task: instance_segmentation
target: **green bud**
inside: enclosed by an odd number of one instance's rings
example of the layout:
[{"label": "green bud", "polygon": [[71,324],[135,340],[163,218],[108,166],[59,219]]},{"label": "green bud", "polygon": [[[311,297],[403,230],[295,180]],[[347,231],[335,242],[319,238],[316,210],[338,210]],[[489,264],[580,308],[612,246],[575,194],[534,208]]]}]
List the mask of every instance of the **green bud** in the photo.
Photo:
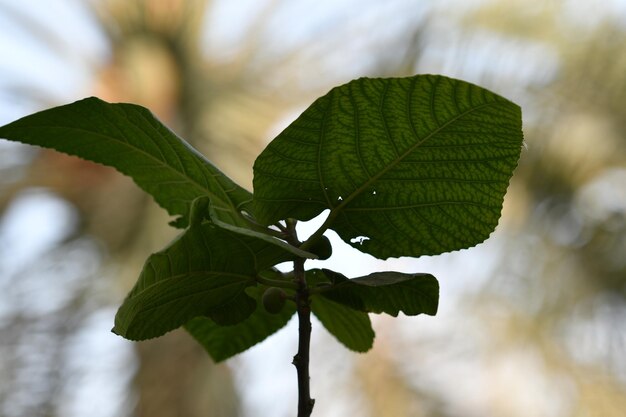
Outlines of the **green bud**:
[{"label": "green bud", "polygon": [[329,239],[325,236],[321,236],[320,240],[311,247],[310,251],[318,256],[319,260],[325,260],[329,258],[332,254],[332,246]]},{"label": "green bud", "polygon": [[278,314],[283,308],[286,302],[287,294],[280,288],[275,287],[271,287],[266,289],[262,297],[262,302],[264,307],[266,311],[272,314]]}]

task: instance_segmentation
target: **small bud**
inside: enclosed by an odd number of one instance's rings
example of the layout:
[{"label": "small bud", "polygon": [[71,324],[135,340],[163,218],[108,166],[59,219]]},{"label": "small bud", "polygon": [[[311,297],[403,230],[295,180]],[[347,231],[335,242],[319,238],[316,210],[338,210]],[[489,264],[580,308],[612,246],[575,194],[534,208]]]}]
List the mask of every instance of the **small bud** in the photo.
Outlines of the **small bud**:
[{"label": "small bud", "polygon": [[311,247],[310,251],[318,256],[318,260],[325,260],[329,258],[332,254],[332,246],[329,239],[325,236],[322,236],[316,244]]},{"label": "small bud", "polygon": [[264,307],[266,311],[272,314],[277,314],[281,312],[285,304],[287,296],[285,292],[281,289],[276,287],[271,287],[266,289],[262,297],[262,302]]}]

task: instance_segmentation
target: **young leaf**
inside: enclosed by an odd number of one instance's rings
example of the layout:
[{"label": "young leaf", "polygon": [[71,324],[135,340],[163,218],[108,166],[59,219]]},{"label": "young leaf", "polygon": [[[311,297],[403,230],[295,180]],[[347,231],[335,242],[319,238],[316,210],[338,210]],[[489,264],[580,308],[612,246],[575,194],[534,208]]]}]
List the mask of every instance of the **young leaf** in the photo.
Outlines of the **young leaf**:
[{"label": "young leaf", "polygon": [[311,300],[311,310],[327,330],[349,349],[359,352],[365,352],[372,348],[375,335],[369,317],[366,313],[352,309],[343,305],[320,296],[314,296]]},{"label": "young leaf", "polygon": [[522,148],[521,111],[517,105],[483,88],[461,81],[435,75],[421,75],[407,78],[373,79],[362,78],[335,88],[312,104],[303,114],[272,141],[257,159],[254,166],[255,216],[266,225],[287,218],[309,220],[327,208],[330,213],[322,229],[330,227],[355,248],[379,258],[430,255],[471,247],[485,240],[497,225],[504,195]]},{"label": "young leaf", "polygon": [[194,213],[191,227],[167,248],[149,257],[136,285],[131,291],[116,315],[114,332],[128,339],[141,340],[159,336],[184,324],[196,316],[207,316],[222,324],[234,324],[246,319],[255,309],[256,303],[244,292],[247,287],[254,285],[257,273],[278,263],[293,259],[293,255],[284,249],[255,238],[240,235],[216,227],[208,223],[200,224]]},{"label": "young leaf", "polygon": [[435,277],[429,274],[408,274],[396,272],[379,272],[358,278],[350,279],[334,271],[324,269],[307,271],[307,275],[316,275],[321,274],[333,284],[327,288],[321,287],[320,295],[338,303],[359,311],[378,313],[386,313],[396,317],[400,311],[409,316],[421,314],[435,315],[438,308],[439,286]]},{"label": "young leaf", "polygon": [[[0,128],[0,137],[52,149],[116,168],[120,172],[131,177],[144,190],[153,196],[156,201],[172,215],[186,216],[189,212],[191,202],[198,196],[209,195],[221,221],[231,224],[245,225],[245,221],[240,215],[240,211],[252,198],[251,194],[228,178],[199,153],[160,122],[149,110],[137,105],[121,103],[111,104],[96,98],[89,98],[70,104],[42,111],[25,117]],[[177,226],[183,227],[187,224],[184,219],[177,222]]]},{"label": "young leaf", "polygon": [[233,225],[220,220],[220,217],[208,196],[202,196],[195,199],[191,204],[189,223],[199,225],[202,221],[207,220],[222,229],[253,238],[255,238],[277,246],[299,257],[315,259],[319,257],[317,255],[300,249],[265,232],[253,229],[251,225],[245,225],[245,227]]},{"label": "young leaf", "polygon": [[248,287],[245,292],[256,300],[256,309],[247,319],[233,326],[219,326],[211,319],[204,317],[195,317],[185,325],[185,329],[199,342],[216,362],[220,362],[246,350],[262,341],[285,326],[295,312],[295,303],[287,303],[281,312],[277,314],[271,314],[265,311],[261,303],[261,297],[266,286]]},{"label": "young leaf", "polygon": [[[223,229],[247,236],[259,239],[280,247],[285,250],[290,252],[299,257],[313,259],[319,259],[318,255],[303,250],[284,241],[270,235],[264,232],[255,230],[248,225],[244,227],[231,224],[220,220],[219,216],[212,204],[208,203],[208,211],[211,222]],[[199,197],[199,199],[204,199],[209,197]]]}]

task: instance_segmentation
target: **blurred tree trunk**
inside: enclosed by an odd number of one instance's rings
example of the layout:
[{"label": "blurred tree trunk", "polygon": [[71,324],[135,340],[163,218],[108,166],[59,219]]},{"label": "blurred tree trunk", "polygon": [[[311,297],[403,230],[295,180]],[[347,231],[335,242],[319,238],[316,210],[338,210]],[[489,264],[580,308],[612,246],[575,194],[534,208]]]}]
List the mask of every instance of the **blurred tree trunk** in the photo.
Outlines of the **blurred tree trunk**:
[{"label": "blurred tree trunk", "polygon": [[[250,63],[256,59],[257,33],[265,24],[264,17],[275,3],[271,1],[256,22],[251,24],[247,37],[248,45],[230,61],[215,63],[203,54],[200,47],[209,1],[107,0],[88,4],[110,43],[110,60],[97,70],[92,93],[110,102],[133,102],[147,107],[236,181],[250,187],[252,162],[263,146],[264,136],[283,112],[289,99],[272,96],[258,88],[260,79],[265,70],[262,65]],[[117,299],[121,299],[134,283],[147,256],[163,247],[178,232],[167,226],[169,219],[159,207],[128,178],[109,168],[50,151],[40,151],[19,179],[8,183],[0,199],[0,213],[23,190],[41,187],[64,199],[77,209],[79,225],[68,239],[90,236],[103,243],[103,252],[108,258],[104,270],[116,270]],[[135,344],[138,364],[134,385],[136,404],[134,413],[139,417],[235,417],[241,414],[239,400],[230,370],[225,364],[216,365],[195,341],[183,331],[176,331],[157,339]],[[11,16],[37,33],[43,46],[56,47],[54,34],[44,31],[24,13],[14,10]],[[32,405],[33,409],[54,410],[61,402],[55,395],[61,382],[49,378],[46,406]],[[81,323],[85,315],[71,310],[65,320],[75,319]],[[89,296],[68,287],[78,302]],[[53,335],[60,351],[68,348],[58,335]],[[59,369],[66,365],[45,363],[52,368]],[[20,338],[23,332],[17,330],[15,338]]]},{"label": "blurred tree trunk", "polygon": [[[193,2],[194,8],[181,1],[159,2],[138,0],[129,2],[108,1],[99,12],[110,37],[113,50],[110,65],[102,69],[96,89],[97,95],[107,100],[138,103],[149,108],[162,120],[183,134],[186,139],[196,146],[202,140],[210,141],[210,137],[200,138],[194,134],[208,102],[195,97],[196,92],[205,90],[210,75],[198,70],[205,63],[197,48],[200,40],[202,19],[204,15],[204,2]],[[201,347],[185,331],[179,330],[160,338],[136,344],[139,364],[135,382],[137,396],[136,417],[233,417],[239,415],[237,395],[229,369],[224,365],[215,365]],[[173,232],[166,229],[163,214],[144,198],[142,204],[126,207],[124,211],[137,213],[126,217],[141,221],[133,228],[135,233],[118,242],[108,242],[117,250],[115,254],[121,264],[141,265],[147,248],[151,251],[158,250]],[[138,271],[129,272],[124,278],[124,286],[129,288],[138,275]]]},{"label": "blurred tree trunk", "polygon": [[[262,70],[249,70],[249,61],[255,56],[246,48],[228,64],[211,63],[202,53],[200,47],[207,8],[212,7],[208,1],[187,2],[176,0],[161,2],[146,0],[123,1],[109,0],[100,11],[100,17],[109,36],[113,50],[110,66],[101,69],[96,94],[109,101],[128,101],[146,106],[236,181],[246,186],[251,185],[251,169],[254,159],[263,147],[263,136],[284,109],[284,103],[277,96],[271,99],[253,88]],[[224,365],[215,365],[197,343],[183,331],[176,331],[157,339],[137,344],[139,367],[136,380],[138,398],[137,417],[232,417],[240,414],[238,399],[229,368]],[[128,229],[134,233],[117,242],[110,242],[111,247],[117,248],[116,255],[121,265],[141,265],[146,256],[146,247],[152,252],[160,249],[173,235],[173,230],[166,226],[164,213],[145,197],[140,204],[124,209],[129,222]],[[257,41],[253,32],[265,24],[262,12],[251,30],[248,41],[253,44]],[[138,275],[138,271],[127,271],[124,284],[129,289]],[[267,10],[274,6],[270,1]]]}]

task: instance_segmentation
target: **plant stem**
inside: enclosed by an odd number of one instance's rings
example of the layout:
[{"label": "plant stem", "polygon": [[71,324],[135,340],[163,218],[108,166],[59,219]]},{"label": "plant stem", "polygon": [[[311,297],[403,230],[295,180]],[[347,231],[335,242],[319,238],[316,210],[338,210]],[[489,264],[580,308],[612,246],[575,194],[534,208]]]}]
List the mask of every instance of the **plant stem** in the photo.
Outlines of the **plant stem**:
[{"label": "plant stem", "polygon": [[[298,351],[294,357],[292,362],[296,368],[297,372],[298,390],[298,412],[297,417],[310,417],[312,412],[315,401],[310,397],[310,385],[309,362],[310,355],[311,321],[310,316],[311,314],[309,289],[306,280],[304,265],[306,259],[302,258],[297,258],[294,262],[294,277],[293,281],[296,285],[296,291],[295,298],[299,323],[299,336]],[[288,243],[298,248],[301,243],[298,239],[296,228],[297,221],[294,219],[287,219],[285,229]]]},{"label": "plant stem", "polygon": [[310,315],[311,313],[309,295],[305,277],[304,266],[304,259],[299,259],[294,262],[294,278],[299,287],[296,291],[296,301],[299,324],[299,342],[297,354],[294,356],[293,361],[297,371],[298,389],[298,412],[297,417],[308,417],[311,415],[315,401],[310,397],[310,381],[309,368],[311,325]]}]

